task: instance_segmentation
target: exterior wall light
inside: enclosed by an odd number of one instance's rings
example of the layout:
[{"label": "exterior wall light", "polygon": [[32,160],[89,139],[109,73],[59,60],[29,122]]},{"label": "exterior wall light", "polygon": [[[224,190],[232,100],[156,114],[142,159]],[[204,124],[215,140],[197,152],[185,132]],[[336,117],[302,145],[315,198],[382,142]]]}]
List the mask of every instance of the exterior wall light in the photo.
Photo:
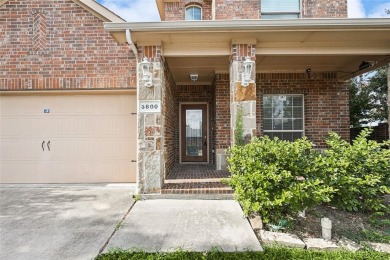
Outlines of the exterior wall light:
[{"label": "exterior wall light", "polygon": [[198,79],[198,74],[190,74],[190,77],[191,81],[196,82]]},{"label": "exterior wall light", "polygon": [[140,64],[142,72],[142,80],[144,83],[146,87],[152,87],[153,85],[153,74],[151,71],[152,66],[151,62],[148,61],[148,58],[144,57],[142,62]]},{"label": "exterior wall light", "polygon": [[243,63],[243,70],[242,75],[241,84],[243,87],[247,87],[250,83],[254,83],[255,81],[250,77],[252,77],[252,73],[253,67],[255,64],[255,62],[251,60],[251,58],[250,57],[246,57],[245,61]]}]

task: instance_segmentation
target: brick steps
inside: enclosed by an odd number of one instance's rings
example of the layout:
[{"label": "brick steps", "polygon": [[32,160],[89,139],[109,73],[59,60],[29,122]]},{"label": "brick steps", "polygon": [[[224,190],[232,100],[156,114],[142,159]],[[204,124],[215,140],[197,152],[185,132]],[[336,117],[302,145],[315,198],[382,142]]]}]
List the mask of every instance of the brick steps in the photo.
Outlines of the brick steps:
[{"label": "brick steps", "polygon": [[228,185],[221,183],[221,179],[229,177],[229,173],[225,171],[219,171],[215,170],[213,165],[176,165],[172,170],[168,178],[164,181],[164,185],[161,191],[161,194],[188,194],[186,195],[195,194],[233,194],[233,191]]},{"label": "brick steps", "polygon": [[201,193],[206,194],[232,194],[233,190],[228,186],[219,182],[199,182],[195,183],[183,183],[165,184],[161,192],[163,194],[197,194]]}]

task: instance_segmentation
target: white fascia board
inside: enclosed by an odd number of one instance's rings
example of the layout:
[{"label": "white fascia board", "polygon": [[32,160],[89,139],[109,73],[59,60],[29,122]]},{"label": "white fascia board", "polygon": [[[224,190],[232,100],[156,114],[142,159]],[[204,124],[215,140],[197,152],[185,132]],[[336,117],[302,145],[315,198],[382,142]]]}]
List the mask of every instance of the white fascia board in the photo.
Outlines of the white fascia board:
[{"label": "white fascia board", "polygon": [[390,29],[390,19],[386,18],[364,18],[353,19],[347,18],[345,19],[295,19],[273,20],[264,20],[260,19],[256,20],[224,20],[190,21],[156,22],[143,22],[139,23],[129,22],[120,23],[114,22],[108,22],[104,24],[105,29],[109,31],[119,31],[130,30],[136,32],[163,32],[186,31],[211,31],[225,32],[223,31],[254,30],[258,31],[265,30],[278,30],[282,31],[303,30],[320,30],[377,29]]}]

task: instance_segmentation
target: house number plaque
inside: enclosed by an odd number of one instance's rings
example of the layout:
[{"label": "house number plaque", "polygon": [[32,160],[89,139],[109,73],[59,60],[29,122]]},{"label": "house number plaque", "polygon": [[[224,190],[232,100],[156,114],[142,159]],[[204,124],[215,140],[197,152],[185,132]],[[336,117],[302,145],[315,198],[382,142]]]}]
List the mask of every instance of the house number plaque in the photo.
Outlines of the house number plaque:
[{"label": "house number plaque", "polygon": [[139,101],[139,112],[142,113],[157,113],[161,112],[161,101],[157,100],[153,100],[149,101]]}]

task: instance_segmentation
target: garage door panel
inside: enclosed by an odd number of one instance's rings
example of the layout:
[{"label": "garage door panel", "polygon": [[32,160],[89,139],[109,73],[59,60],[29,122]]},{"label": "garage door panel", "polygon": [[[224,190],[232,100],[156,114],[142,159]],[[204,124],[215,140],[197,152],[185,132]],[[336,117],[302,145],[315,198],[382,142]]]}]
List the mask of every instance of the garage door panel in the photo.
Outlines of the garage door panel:
[{"label": "garage door panel", "polygon": [[[136,124],[137,116],[130,114],[136,112],[136,95],[120,95],[35,96],[0,96],[1,106],[1,128],[0,151],[1,167],[0,182],[5,183],[86,183],[109,182],[135,182],[136,172],[136,163],[130,161],[136,160]],[[43,152],[41,145],[43,140],[45,143]],[[49,109],[49,113],[44,113],[44,109]],[[50,152],[48,146],[50,140]]]}]

